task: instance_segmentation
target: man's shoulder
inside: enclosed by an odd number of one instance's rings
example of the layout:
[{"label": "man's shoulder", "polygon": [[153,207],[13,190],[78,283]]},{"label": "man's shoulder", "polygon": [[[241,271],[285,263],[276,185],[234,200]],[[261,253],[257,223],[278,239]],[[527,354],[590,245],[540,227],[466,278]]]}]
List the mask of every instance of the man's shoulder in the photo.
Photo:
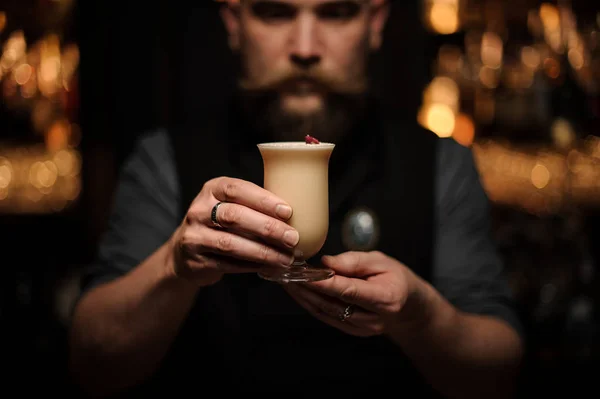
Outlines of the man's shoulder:
[{"label": "man's shoulder", "polygon": [[460,144],[455,140],[451,138],[441,138],[436,136],[437,140],[438,163],[442,168],[446,168],[450,166],[459,166],[472,161],[472,148],[464,146]]},{"label": "man's shoulder", "polygon": [[177,176],[171,140],[166,128],[158,128],[141,133],[136,139],[134,146],[123,167],[124,174],[131,176],[145,186],[162,190],[169,189],[172,193],[177,193]]},{"label": "man's shoulder", "polygon": [[452,138],[439,138],[437,147],[436,170],[436,194],[438,206],[446,207],[453,203],[458,199],[464,197],[466,192],[472,192],[473,189],[480,190],[481,186],[480,178],[473,154],[472,148],[461,145]]},{"label": "man's shoulder", "polygon": [[[386,109],[383,115],[383,119],[392,133],[392,136],[396,137],[405,136],[420,137],[424,138],[427,142],[432,143],[436,154],[436,171],[441,171],[467,164],[471,161],[472,155],[472,149],[462,145],[452,138],[441,137],[437,135],[432,131],[423,126],[414,118],[408,118],[401,115],[394,115],[391,111]],[[411,143],[411,140],[406,141]]]}]

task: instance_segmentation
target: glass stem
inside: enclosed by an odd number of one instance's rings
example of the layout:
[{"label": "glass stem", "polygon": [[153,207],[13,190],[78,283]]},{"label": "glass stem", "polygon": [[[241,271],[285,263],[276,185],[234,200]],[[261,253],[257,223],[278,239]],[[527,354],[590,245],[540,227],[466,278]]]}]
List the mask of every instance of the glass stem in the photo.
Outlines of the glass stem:
[{"label": "glass stem", "polygon": [[292,263],[291,267],[294,268],[306,268],[307,266],[307,264],[305,260],[296,260]]}]

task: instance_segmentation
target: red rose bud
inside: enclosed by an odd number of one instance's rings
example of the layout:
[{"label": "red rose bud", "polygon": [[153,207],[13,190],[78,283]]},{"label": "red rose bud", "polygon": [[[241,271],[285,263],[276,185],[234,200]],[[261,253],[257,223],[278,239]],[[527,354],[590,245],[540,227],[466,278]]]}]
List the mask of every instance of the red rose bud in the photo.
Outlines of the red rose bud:
[{"label": "red rose bud", "polygon": [[307,135],[306,134],[305,139],[306,144],[318,144],[321,142],[315,138],[309,135]]}]

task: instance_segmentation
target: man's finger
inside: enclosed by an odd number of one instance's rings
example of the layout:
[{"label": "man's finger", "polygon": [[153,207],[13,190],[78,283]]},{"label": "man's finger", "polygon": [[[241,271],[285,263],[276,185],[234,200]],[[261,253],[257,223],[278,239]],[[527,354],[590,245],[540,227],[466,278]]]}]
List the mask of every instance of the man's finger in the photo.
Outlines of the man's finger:
[{"label": "man's finger", "polygon": [[377,313],[379,306],[377,305],[380,294],[379,287],[360,279],[351,278],[338,275],[334,275],[331,279],[309,283],[301,283],[307,288],[338,299],[346,303],[356,305],[373,312]]},{"label": "man's finger", "polygon": [[298,243],[299,237],[298,232],[283,221],[269,216],[255,210],[239,204],[231,203],[224,203],[217,209],[216,218],[220,225],[229,231],[233,231],[253,237],[258,237],[268,242],[284,248],[294,248]]},{"label": "man's finger", "polygon": [[346,252],[336,256],[325,256],[321,259],[324,265],[331,268],[338,274],[350,277],[358,277],[363,278],[378,274],[385,271],[385,255],[378,252]]},{"label": "man's finger", "polygon": [[339,329],[349,334],[362,337],[373,335],[370,331],[365,330],[349,323],[342,322],[336,318],[326,313],[310,301],[301,293],[292,289],[287,292],[305,309],[315,317],[322,322]]},{"label": "man's finger", "polygon": [[270,192],[259,186],[253,183],[239,179],[224,177],[216,180],[211,192],[217,201],[227,202],[231,202],[246,206],[264,214],[284,220],[288,220],[292,214],[292,208],[284,201]]},{"label": "man's finger", "polygon": [[222,257],[231,258],[264,266],[286,267],[292,264],[294,258],[291,253],[281,251],[264,243],[262,243],[225,231],[215,230],[208,227],[199,225],[186,230],[183,234],[180,240],[180,246],[181,253],[191,259],[198,257],[216,255]]},{"label": "man's finger", "polygon": [[[297,284],[288,284],[284,286],[288,294],[303,298],[318,308],[324,313],[337,320],[341,320],[342,316],[347,308],[348,304],[337,299],[314,291]],[[380,319],[379,315],[375,313],[366,310],[361,307],[353,305],[354,309],[352,315],[343,323],[349,323],[357,326],[363,328],[377,323]]]}]

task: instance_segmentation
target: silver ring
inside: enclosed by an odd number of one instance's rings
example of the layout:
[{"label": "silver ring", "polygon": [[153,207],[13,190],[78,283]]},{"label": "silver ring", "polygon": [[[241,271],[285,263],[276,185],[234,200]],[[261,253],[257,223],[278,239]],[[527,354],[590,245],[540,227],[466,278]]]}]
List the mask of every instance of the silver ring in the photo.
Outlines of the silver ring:
[{"label": "silver ring", "polygon": [[353,305],[348,305],[340,316],[340,320],[341,322],[345,322],[353,313],[354,312],[354,308]]},{"label": "silver ring", "polygon": [[217,202],[213,207],[211,213],[211,220],[214,226],[219,228],[223,228],[223,227],[218,221],[217,215],[217,211],[219,207],[223,202]]}]

